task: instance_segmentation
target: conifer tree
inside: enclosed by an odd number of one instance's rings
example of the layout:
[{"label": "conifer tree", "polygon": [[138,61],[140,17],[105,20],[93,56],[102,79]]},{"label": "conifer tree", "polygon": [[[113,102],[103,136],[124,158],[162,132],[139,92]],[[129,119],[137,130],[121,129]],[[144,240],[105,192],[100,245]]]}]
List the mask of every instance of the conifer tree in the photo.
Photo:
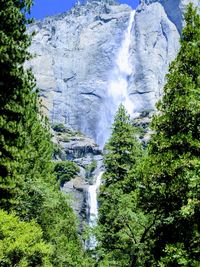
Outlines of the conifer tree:
[{"label": "conifer tree", "polygon": [[[129,178],[129,174],[136,165],[141,154],[141,146],[139,142],[136,138],[136,129],[132,124],[130,117],[127,113],[123,105],[120,106],[114,120],[111,137],[105,147],[106,153],[104,158],[105,168],[105,172],[103,176],[103,184],[100,190],[100,204],[98,226],[99,233],[98,235],[100,250],[105,251],[101,254],[103,261],[102,266],[111,264],[118,264],[115,266],[127,266],[131,257],[132,244],[131,237],[132,233],[130,231],[133,225],[129,224],[129,220],[132,215],[132,207],[134,196],[129,194],[135,187],[134,183],[130,183]],[[106,263],[105,258],[107,257],[109,263]]]},{"label": "conifer tree", "polygon": [[37,110],[36,97],[36,93],[34,93],[35,83],[32,75],[30,71],[25,71],[23,65],[26,60],[30,58],[30,56],[27,49],[30,44],[30,38],[26,33],[26,25],[28,21],[25,17],[25,13],[30,10],[31,1],[22,1],[2,0],[0,4],[0,18],[1,22],[0,27],[0,108],[0,130],[1,134],[0,143],[0,206],[7,209],[15,203],[15,197],[21,193],[24,179],[23,173],[27,166],[26,158],[33,156],[27,153],[31,142],[27,131],[32,124],[32,114],[35,116]]},{"label": "conifer tree", "polygon": [[[82,266],[87,266],[83,257],[82,245],[77,232],[77,226],[75,216],[67,198],[59,190],[55,175],[53,173],[53,165],[51,161],[52,152],[51,137],[48,124],[41,114],[38,99],[38,94],[36,89],[35,80],[30,70],[25,70],[24,65],[25,61],[31,57],[27,50],[31,41],[31,36],[26,35],[26,25],[30,22],[26,18],[26,13],[29,12],[32,4],[32,0],[1,0],[0,5],[0,111],[0,208],[9,212],[14,211],[19,216],[21,220],[26,220],[27,224],[19,222],[19,226],[27,226],[27,228],[33,229],[29,223],[33,218],[38,224],[35,229],[42,228],[44,240],[48,243],[47,247],[52,247],[51,253],[44,253],[44,257],[50,257],[47,261],[52,263],[49,265],[44,263],[42,266]],[[0,234],[0,242],[2,246],[6,245],[7,240]],[[28,257],[29,250],[25,249],[23,256],[24,258]],[[35,262],[37,255],[33,253],[32,258],[33,262]],[[42,233],[40,232],[39,237],[32,237],[39,240]],[[15,266],[10,263],[5,266]],[[32,242],[31,238],[27,243]],[[24,263],[23,266],[30,266]],[[42,250],[37,253],[43,253]]]},{"label": "conifer tree", "polygon": [[104,162],[106,170],[104,175],[105,187],[120,182],[124,182],[125,178],[133,165],[137,162],[136,161],[141,154],[140,146],[136,138],[136,128],[132,124],[130,117],[127,112],[123,105],[121,104],[116,114],[112,128],[112,133],[110,138],[108,142],[105,147],[105,150],[109,152],[105,154],[104,158]]},{"label": "conifer tree", "polygon": [[148,266],[180,266],[199,266],[200,262],[200,162],[200,76],[200,17],[198,11],[190,4],[185,15],[186,26],[183,30],[181,40],[181,47],[176,59],[171,64],[167,78],[167,82],[164,88],[164,95],[162,100],[158,104],[158,114],[153,118],[152,127],[155,132],[152,136],[148,150],[148,157],[143,171],[144,175],[143,180],[144,188],[141,192],[141,205],[145,214],[152,213],[156,219],[156,223],[148,244],[151,257],[145,261]]}]

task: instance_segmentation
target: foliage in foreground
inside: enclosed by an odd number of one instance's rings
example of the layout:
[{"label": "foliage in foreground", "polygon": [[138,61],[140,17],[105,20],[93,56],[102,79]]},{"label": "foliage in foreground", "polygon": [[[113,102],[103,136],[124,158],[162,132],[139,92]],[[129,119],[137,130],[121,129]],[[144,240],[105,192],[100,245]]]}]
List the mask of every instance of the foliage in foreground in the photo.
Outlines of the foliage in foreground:
[{"label": "foliage in foreground", "polygon": [[155,220],[155,224],[147,243],[151,256],[146,258],[146,263],[157,266],[199,266],[200,262],[200,162],[200,81],[200,17],[197,10],[190,4],[185,15],[186,25],[182,32],[181,47],[176,59],[172,62],[164,89],[164,97],[157,105],[159,112],[153,119],[152,123],[152,127],[155,132],[152,136],[148,149],[148,156],[144,164],[142,172],[143,185],[143,189],[140,194],[140,203],[143,210],[146,214],[152,214]]},{"label": "foliage in foreground", "polygon": [[140,161],[131,161],[134,151],[127,138],[131,135],[127,127],[123,127],[123,132],[119,130],[126,120],[119,120],[119,112],[114,123],[113,132],[108,144],[108,153],[105,158],[106,173],[104,177],[105,182],[101,189],[100,197],[99,232],[99,266],[128,266],[132,267],[155,266],[165,267],[186,266],[197,267],[200,263],[200,145],[200,26],[200,17],[197,10],[190,4],[185,15],[186,25],[182,32],[181,47],[176,59],[172,62],[164,90],[164,97],[158,104],[158,113],[153,117],[152,126],[154,132],[148,145],[147,155]]},{"label": "foliage in foreground", "polygon": [[52,266],[49,260],[52,254],[52,247],[46,244],[42,238],[43,234],[41,228],[33,221],[29,223],[25,222],[21,222],[17,217],[13,215],[9,215],[4,211],[0,209],[0,266],[15,266],[19,267],[32,266],[44,266],[48,267]]},{"label": "foliage in foreground", "polygon": [[[53,170],[53,166],[51,162],[52,152],[51,138],[48,124],[42,116],[40,112],[40,107],[37,94],[35,80],[30,70],[24,70],[24,62],[31,57],[27,50],[32,39],[26,33],[26,26],[29,22],[26,18],[26,14],[33,1],[25,0],[20,1],[8,0],[2,0],[0,5],[0,116],[0,208],[10,213],[14,211],[23,222],[11,215],[5,215],[5,220],[2,220],[0,236],[3,256],[7,262],[3,266],[15,266],[15,262],[20,266],[48,266],[48,264],[55,266],[87,266],[83,251],[81,242],[78,235],[76,219],[74,214],[70,206],[69,201],[60,191]],[[11,219],[13,219],[13,225],[16,229],[16,232],[5,232],[7,227],[12,227]],[[9,252],[13,250],[15,254],[16,259],[12,258]],[[21,232],[22,227],[24,227],[24,236]],[[35,231],[35,235],[31,235],[31,231]],[[39,225],[33,224],[32,219]],[[27,248],[25,242],[31,247]]]},{"label": "foliage in foreground", "polygon": [[129,176],[142,154],[141,147],[136,138],[137,131],[132,125],[130,118],[122,104],[119,109],[116,115],[112,129],[112,134],[106,146],[107,151],[105,155],[104,160],[106,170],[103,176],[103,184],[100,191],[100,196],[99,198],[100,202],[98,232],[98,238],[100,247],[99,251],[100,267],[108,263],[119,266],[128,266],[131,260],[134,248],[134,236],[136,228],[132,219],[135,213],[135,191],[134,193],[135,184],[129,182]]},{"label": "foliage in foreground", "polygon": [[[113,127],[113,133],[108,143],[105,159],[106,172],[104,176],[104,184],[101,189],[100,198],[101,205],[100,209],[98,235],[99,244],[98,253],[99,266],[170,266],[199,266],[200,250],[200,227],[199,223],[200,213],[200,157],[200,106],[199,102],[200,74],[200,17],[195,9],[190,4],[186,14],[186,26],[183,31],[180,51],[175,61],[171,64],[170,71],[164,91],[165,95],[158,105],[159,114],[154,117],[152,125],[154,132],[148,148],[148,155],[140,162],[141,149],[135,137],[135,132],[123,107],[119,108]],[[3,0],[0,4],[0,127],[1,134],[0,141],[0,208],[5,210],[0,210],[0,256],[1,266],[93,266],[93,260],[86,258],[83,252],[81,242],[77,233],[76,219],[66,197],[59,191],[59,187],[54,176],[51,161],[52,150],[48,125],[39,113],[38,97],[35,87],[35,82],[31,72],[23,68],[24,62],[30,58],[27,48],[30,44],[30,39],[26,34],[26,23],[25,12],[30,9],[31,1],[23,1]],[[18,216],[10,214],[14,211]]]}]

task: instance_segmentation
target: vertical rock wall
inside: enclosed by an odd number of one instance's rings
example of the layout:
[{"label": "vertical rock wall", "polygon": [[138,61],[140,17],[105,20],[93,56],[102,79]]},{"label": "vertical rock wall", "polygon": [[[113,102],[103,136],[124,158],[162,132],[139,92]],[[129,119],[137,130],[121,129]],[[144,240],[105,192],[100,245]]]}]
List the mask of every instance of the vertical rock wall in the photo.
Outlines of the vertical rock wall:
[{"label": "vertical rock wall", "polygon": [[37,22],[28,29],[31,33],[34,29],[37,33],[34,39],[30,50],[37,55],[34,60],[30,63],[37,80],[38,87],[41,89],[41,95],[45,106],[52,122],[59,122],[64,123],[93,137],[96,138],[97,125],[101,115],[101,109],[103,109],[107,94],[107,85],[109,78],[109,74],[113,67],[115,59],[115,55],[119,48],[125,30],[127,26],[131,8],[126,5],[121,5],[105,3],[100,1],[91,1],[84,5],[78,5],[70,11],[61,15],[47,18],[45,20]]},{"label": "vertical rock wall", "polygon": [[[117,54],[120,48],[130,16],[131,8],[126,5],[117,4],[114,0],[90,0],[84,5],[77,4],[71,11],[57,16],[47,18],[32,25],[27,31],[36,31],[30,51],[36,54],[36,58],[29,63],[37,79],[38,86],[41,90],[41,95],[46,111],[52,122],[61,122],[96,139],[99,131],[99,124],[102,114],[106,112],[108,105],[107,101],[109,88],[110,76],[115,66]],[[129,57],[132,65],[132,72],[128,79],[128,91],[132,102],[135,116],[145,111],[147,115],[155,110],[155,104],[161,95],[169,64],[175,57],[179,48],[179,40],[183,22],[183,12],[185,5],[191,2],[198,4],[199,0],[141,0],[136,12],[135,21],[132,26],[132,37]]]},{"label": "vertical rock wall", "polygon": [[134,106],[134,112],[139,113],[143,112],[147,113],[155,111],[155,104],[162,94],[162,90],[165,82],[165,76],[168,71],[169,63],[175,58],[179,48],[179,40],[184,21],[183,16],[186,5],[191,2],[198,6],[198,0],[141,0],[136,12],[135,23],[132,32],[132,40],[131,55],[133,70],[129,82],[129,94]]}]

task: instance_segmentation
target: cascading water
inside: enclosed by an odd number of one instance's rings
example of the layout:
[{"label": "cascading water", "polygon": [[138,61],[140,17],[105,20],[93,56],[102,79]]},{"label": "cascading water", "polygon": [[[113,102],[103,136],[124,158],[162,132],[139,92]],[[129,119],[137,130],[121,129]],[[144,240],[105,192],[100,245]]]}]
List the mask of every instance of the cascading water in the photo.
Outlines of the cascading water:
[{"label": "cascading water", "polygon": [[[128,89],[128,78],[132,71],[132,67],[130,63],[129,56],[129,50],[131,42],[131,31],[134,20],[135,15],[135,11],[132,11],[130,15],[128,26],[126,31],[120,48],[117,56],[114,70],[112,71],[111,78],[109,83],[107,101],[107,108],[101,114],[102,116],[99,125],[99,134],[97,138],[97,142],[102,149],[110,134],[110,129],[113,119],[118,107],[122,103],[131,116],[133,112],[133,104],[129,98]],[[97,177],[96,181],[94,185],[89,186],[88,192],[89,208],[89,225],[92,227],[95,227],[98,215],[98,208],[97,195],[98,189],[100,185],[103,172],[100,172]],[[96,240],[94,236],[91,236],[87,246],[91,249],[96,246]]]},{"label": "cascading water", "polygon": [[106,107],[104,109],[101,113],[101,118],[99,124],[99,132],[97,138],[97,142],[102,149],[110,134],[110,128],[112,124],[114,116],[118,108],[121,103],[123,104],[130,115],[134,114],[133,113],[133,104],[129,98],[128,89],[128,79],[132,71],[132,66],[130,62],[130,57],[129,53],[131,41],[131,31],[135,16],[135,9],[130,14],[129,23],[122,42],[117,55],[115,63],[116,63],[114,68],[111,73],[108,88],[108,94],[106,98],[106,104],[105,102]]},{"label": "cascading water", "polygon": [[133,104],[130,99],[129,97],[128,90],[128,78],[131,74],[132,70],[132,66],[130,63],[129,50],[131,42],[131,31],[135,15],[135,11],[131,12],[127,30],[125,34],[125,37],[118,55],[117,58],[116,63],[116,67],[114,71],[113,79],[111,80],[110,87],[108,92],[111,97],[112,97],[113,101],[114,108],[113,112],[115,113],[120,103],[122,103],[125,107],[129,114],[131,115],[133,110]]},{"label": "cascading water", "polygon": [[[89,226],[92,228],[96,226],[98,214],[98,203],[97,198],[98,190],[100,186],[101,182],[101,178],[103,174],[103,171],[102,171],[97,175],[95,184],[89,186],[88,193],[89,214]],[[95,247],[96,245],[96,240],[94,236],[90,236],[89,243],[88,241],[88,246],[90,249]]]}]

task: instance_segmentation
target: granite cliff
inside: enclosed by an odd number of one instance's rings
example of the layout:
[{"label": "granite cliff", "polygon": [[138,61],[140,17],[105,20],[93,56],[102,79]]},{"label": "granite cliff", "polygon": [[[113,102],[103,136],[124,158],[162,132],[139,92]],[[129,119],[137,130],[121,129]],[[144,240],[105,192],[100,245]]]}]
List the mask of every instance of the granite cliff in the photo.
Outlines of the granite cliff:
[{"label": "granite cliff", "polygon": [[[89,0],[84,4],[77,3],[73,9],[65,13],[38,21],[29,27],[28,32],[36,31],[30,51],[37,56],[28,64],[32,68],[36,78],[45,110],[53,125],[60,123],[70,128],[64,135],[53,131],[53,140],[59,149],[59,155],[55,156],[54,160],[71,160],[77,163],[80,168],[80,172],[75,178],[64,184],[62,190],[73,196],[72,206],[79,216],[80,220],[90,222],[89,188],[102,170],[102,152],[91,138],[79,133],[80,131],[91,137],[102,146],[108,137],[112,119],[119,103],[123,102],[129,112],[135,119],[135,124],[143,127],[146,133],[144,141],[149,138],[148,124],[151,116],[155,111],[155,104],[162,94],[162,90],[169,64],[175,57],[179,48],[179,40],[183,23],[183,15],[184,9],[189,0],[141,0],[136,12],[133,12],[129,6],[119,4],[113,0]],[[193,0],[194,4],[198,4],[198,0]]]},{"label": "granite cliff", "polygon": [[[30,63],[36,77],[43,103],[52,123],[59,122],[83,132],[98,141],[97,135],[104,125],[109,124],[111,115],[116,108],[109,101],[109,87],[113,72],[116,67],[116,59],[124,39],[124,35],[130,22],[130,15],[132,11],[129,6],[120,4],[114,1],[102,0],[90,0],[83,4],[77,3],[75,7],[68,12],[38,21],[27,30],[36,32],[30,51],[37,55]],[[132,106],[132,116],[148,115],[155,111],[155,104],[161,95],[169,63],[174,59],[179,48],[179,40],[183,23],[183,10],[190,0],[141,0],[134,17],[130,30],[130,42],[127,59],[131,66],[131,73],[126,75],[127,83],[127,90]],[[198,5],[198,0],[193,0],[192,2]]]},{"label": "granite cliff", "polygon": [[132,100],[135,112],[150,112],[155,110],[155,104],[162,94],[162,90],[165,82],[165,76],[168,70],[169,63],[174,59],[179,48],[179,40],[184,21],[183,16],[186,5],[190,2],[192,2],[196,5],[198,4],[198,0],[141,0],[136,12],[135,21],[132,30],[132,40],[130,50],[130,58],[132,63],[133,69],[129,82],[129,92],[131,100]]}]

